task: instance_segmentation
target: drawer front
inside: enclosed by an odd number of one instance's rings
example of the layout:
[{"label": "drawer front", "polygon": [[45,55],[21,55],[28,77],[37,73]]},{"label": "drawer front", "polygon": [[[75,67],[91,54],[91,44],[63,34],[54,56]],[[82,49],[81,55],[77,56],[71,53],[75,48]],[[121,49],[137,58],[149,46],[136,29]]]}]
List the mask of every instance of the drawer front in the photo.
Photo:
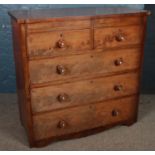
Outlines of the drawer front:
[{"label": "drawer front", "polygon": [[42,115],[35,115],[33,118],[35,139],[38,140],[44,139],[52,137],[65,135],[67,134],[76,133],[85,130],[108,125],[114,124],[120,122],[126,121],[131,119],[134,118],[136,110],[137,104],[137,97],[133,96],[134,97],[131,97],[119,99],[93,104],[67,109],[62,110],[44,114]]},{"label": "drawer front", "polygon": [[128,95],[135,94],[138,92],[139,82],[139,74],[137,73],[125,73],[127,74],[117,75],[118,76],[104,77],[95,79],[79,81],[72,83],[67,83],[45,87],[39,88],[35,88],[31,90],[31,97],[32,107],[33,113],[34,113],[53,110],[77,105],[81,105],[91,103],[97,102],[113,98],[116,98]]},{"label": "drawer front", "polygon": [[33,33],[28,35],[28,49],[29,57],[43,57],[58,55],[59,52],[61,56],[61,53],[71,50],[84,50],[91,49],[92,45],[91,44],[91,35],[90,37],[91,32],[90,29],[86,29],[84,30],[80,30],[62,31],[57,31],[38,33]]},{"label": "drawer front", "polygon": [[51,82],[63,80],[66,80],[70,78],[77,78],[75,77],[81,78],[82,76],[86,76],[95,75],[95,76],[108,73],[117,72],[134,69],[138,68],[140,64],[140,59],[141,53],[140,49],[126,49],[122,50],[113,51],[101,52],[92,52],[88,54],[79,55],[75,55],[66,57],[62,57],[50,59],[33,61],[30,61],[30,75],[31,83],[33,84],[37,84],[47,82]]},{"label": "drawer front", "polygon": [[143,35],[143,27],[140,25],[136,25],[138,26],[133,26],[119,27],[101,28],[96,28],[94,31],[95,43],[94,43],[95,48],[110,48],[126,46],[131,45],[137,45],[142,43]]}]

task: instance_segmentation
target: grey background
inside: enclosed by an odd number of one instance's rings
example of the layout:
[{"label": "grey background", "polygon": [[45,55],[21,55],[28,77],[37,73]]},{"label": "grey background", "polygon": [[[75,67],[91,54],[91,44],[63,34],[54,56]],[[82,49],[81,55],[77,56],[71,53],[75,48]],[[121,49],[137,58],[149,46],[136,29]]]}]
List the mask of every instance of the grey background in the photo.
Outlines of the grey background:
[{"label": "grey background", "polygon": [[[50,8],[68,8],[73,7],[71,8],[78,7],[107,7],[111,6],[115,7],[120,6],[122,7],[125,6],[130,8],[143,9],[144,5],[140,4],[134,5],[122,5],[124,4],[106,5],[102,4],[92,5],[63,5],[64,4],[58,5],[54,4],[48,5],[19,5],[8,5],[4,4],[6,5],[0,5],[0,92],[4,93],[11,92],[16,92],[16,82],[14,61],[13,57],[12,42],[11,30],[10,19],[7,13],[9,10],[22,9],[29,9]],[[153,15],[149,18],[148,27],[148,31],[146,41],[145,51],[144,70],[142,78],[142,92],[154,92],[155,88],[154,77],[155,79],[155,70],[154,72],[155,63],[154,59],[155,57],[155,53],[152,51],[155,49],[154,46],[155,38],[154,34],[155,24],[155,20],[154,16],[155,10],[154,11],[155,5],[145,5],[146,10],[147,9],[152,10]]]},{"label": "grey background", "polygon": [[152,5],[145,5],[145,9],[148,10],[150,10],[152,13],[153,14],[149,17],[148,18],[147,33],[145,42],[144,57],[144,63],[142,75],[142,92],[145,93],[155,93],[155,5],[151,4]]}]

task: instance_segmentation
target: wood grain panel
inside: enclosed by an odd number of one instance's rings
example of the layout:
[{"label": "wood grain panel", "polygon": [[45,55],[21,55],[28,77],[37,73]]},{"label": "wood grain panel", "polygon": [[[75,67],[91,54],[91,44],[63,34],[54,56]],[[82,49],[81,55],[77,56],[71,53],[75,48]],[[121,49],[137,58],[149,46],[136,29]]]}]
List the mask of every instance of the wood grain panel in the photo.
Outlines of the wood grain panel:
[{"label": "wood grain panel", "polygon": [[[59,53],[64,52],[70,50],[86,50],[91,49],[92,45],[91,47],[91,31],[90,29],[86,29],[84,30],[80,30],[62,31],[56,31],[40,33],[30,34],[28,36],[28,49],[29,57],[42,56],[50,56],[58,52]],[[63,42],[64,47],[60,48],[58,44],[59,42]]]},{"label": "wood grain panel", "polygon": [[[64,111],[56,111],[49,113],[48,113],[41,115],[36,115],[33,117],[34,123],[35,138],[36,140],[40,140],[46,138],[64,135],[72,133],[74,133],[88,129],[90,129],[101,126],[106,126],[110,124],[117,123],[121,121],[131,120],[135,115],[135,111],[137,104],[137,98],[138,97],[134,96],[132,97],[124,98],[116,100],[108,101],[95,104],[92,104],[73,108],[62,110]],[[65,124],[63,128],[59,128],[59,123],[63,121]],[[113,113],[117,113],[116,115]]]},{"label": "wood grain panel", "polygon": [[145,10],[137,10],[122,8],[91,8],[69,9],[29,10],[13,11],[9,13],[12,21],[14,53],[16,69],[17,83],[17,89],[21,123],[25,128],[28,136],[30,147],[41,146],[47,144],[51,141],[66,138],[71,138],[76,135],[84,136],[99,128],[105,129],[118,124],[132,125],[137,120],[140,74],[142,63],[146,23],[146,19],[150,12]]},{"label": "wood grain panel", "polygon": [[[78,55],[74,55],[72,56],[55,58],[51,59],[32,61],[29,62],[31,83],[33,84],[37,84],[47,82],[51,82],[62,80],[67,80],[65,79],[81,76],[79,77],[93,75],[99,75],[107,73],[118,72],[119,70],[119,72],[127,70],[136,69],[140,67],[140,65],[139,60],[141,55],[141,51],[138,47],[134,49],[125,49],[112,51],[102,52],[95,52],[95,51],[88,54]],[[118,64],[117,66],[117,61],[122,61],[122,64]],[[60,71],[60,73],[58,69],[59,66],[61,66]],[[65,70],[62,73],[61,71]]]},{"label": "wood grain panel", "polygon": [[143,33],[143,27],[140,25],[136,26],[132,26],[120,27],[97,28],[94,31],[94,40],[95,40],[94,44],[95,48],[108,48],[121,47],[129,45],[133,45],[140,44],[142,43]]},{"label": "wood grain panel", "polygon": [[[47,111],[71,106],[82,105],[96,102],[113,98],[115,98],[128,95],[137,93],[138,92],[139,84],[138,79],[139,81],[139,73],[132,72],[134,73],[129,73],[110,77],[100,78],[89,80],[82,81],[78,81],[73,83],[66,83],[58,85],[55,85],[47,87],[38,88],[32,89],[31,93],[31,97],[33,113]],[[59,96],[63,96],[66,98],[64,102],[59,100]],[[115,90],[115,86],[116,88],[118,86],[122,87],[120,89],[122,90]]]},{"label": "wood grain panel", "polygon": [[73,20],[67,19],[69,20],[58,21],[58,20],[51,22],[44,22],[40,23],[28,24],[28,25],[27,29],[28,33],[41,32],[51,31],[54,30],[58,30],[63,31],[61,30],[79,29],[83,29],[90,28],[91,26],[91,21],[87,19],[88,20],[84,20],[72,19]]},{"label": "wood grain panel", "polygon": [[95,19],[94,20],[94,27],[111,27],[115,26],[114,27],[118,26],[122,26],[135,25],[140,25],[144,23],[144,16],[136,16],[130,15],[132,16],[126,16],[125,18],[121,16],[117,16],[116,18],[110,17],[106,16],[108,17],[103,18],[103,17]]}]

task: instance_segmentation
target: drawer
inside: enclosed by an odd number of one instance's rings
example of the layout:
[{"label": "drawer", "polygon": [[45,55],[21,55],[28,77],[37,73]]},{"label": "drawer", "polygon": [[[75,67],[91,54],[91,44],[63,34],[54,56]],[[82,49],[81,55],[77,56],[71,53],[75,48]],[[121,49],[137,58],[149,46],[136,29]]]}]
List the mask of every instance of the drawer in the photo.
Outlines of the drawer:
[{"label": "drawer", "polygon": [[34,115],[33,118],[34,132],[35,136],[35,140],[39,140],[48,138],[52,137],[61,136],[73,133],[78,133],[78,132],[98,127],[110,125],[129,120],[133,118],[134,118],[137,105],[137,97],[133,96],[134,97],[130,97],[103,102],[102,102],[95,104],[91,104],[83,106],[71,108],[44,114],[40,115]]},{"label": "drawer", "polygon": [[116,98],[133,94],[135,94],[138,92],[139,82],[139,73],[134,72],[132,73],[127,73],[125,74],[108,77],[103,77],[94,79],[79,81],[68,83],[61,84],[57,85],[47,86],[49,87],[33,88],[31,91],[31,95],[32,109],[33,113],[34,113],[53,110],[63,108],[91,103],[99,102],[100,101],[107,100],[112,98]]},{"label": "drawer", "polygon": [[30,61],[29,63],[30,71],[30,75],[31,83],[34,84],[38,84],[46,82],[51,82],[63,80],[66,80],[70,78],[82,78],[82,76],[86,76],[95,75],[95,76],[114,72],[119,72],[138,68],[140,65],[140,59],[141,53],[140,49],[136,48],[138,49],[126,49],[113,51],[101,52],[92,52],[87,54],[79,55],[75,55],[64,57],[60,57],[51,59]]},{"label": "drawer", "polygon": [[134,26],[130,26],[118,27],[100,28],[96,28],[94,31],[94,38],[95,42],[94,44],[95,48],[111,48],[127,46],[132,45],[137,45],[142,43],[143,39],[143,27],[141,25],[138,25]]},{"label": "drawer", "polygon": [[30,58],[33,57],[45,57],[58,55],[62,53],[65,53],[71,50],[84,50],[91,49],[91,35],[90,37],[91,32],[90,29],[83,29],[85,30],[80,30],[60,31],[56,31],[37,33],[32,33],[28,35],[28,53]]}]

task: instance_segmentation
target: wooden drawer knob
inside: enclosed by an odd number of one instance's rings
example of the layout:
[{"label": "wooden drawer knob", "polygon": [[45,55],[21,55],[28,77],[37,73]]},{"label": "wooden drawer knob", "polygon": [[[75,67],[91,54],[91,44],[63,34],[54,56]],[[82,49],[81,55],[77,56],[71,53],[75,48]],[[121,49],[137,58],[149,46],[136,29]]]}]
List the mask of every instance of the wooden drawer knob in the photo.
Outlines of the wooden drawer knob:
[{"label": "wooden drawer knob", "polygon": [[119,91],[123,90],[123,86],[121,85],[115,85],[114,88],[115,91]]},{"label": "wooden drawer knob", "polygon": [[67,125],[67,123],[63,120],[59,121],[59,122],[57,126],[58,128],[62,128],[61,129],[66,127]]},{"label": "wooden drawer knob", "polygon": [[118,116],[120,114],[119,110],[113,110],[112,112],[112,116]]},{"label": "wooden drawer knob", "polygon": [[58,74],[59,74],[63,75],[67,73],[67,68],[61,65],[58,65],[56,68]]},{"label": "wooden drawer knob", "polygon": [[119,66],[123,64],[123,59],[121,58],[114,61],[115,66]]},{"label": "wooden drawer knob", "polygon": [[64,40],[60,40],[57,42],[57,46],[60,48],[65,48],[65,44]]},{"label": "wooden drawer knob", "polygon": [[116,41],[121,42],[125,40],[125,37],[121,34],[119,34],[115,36]]},{"label": "wooden drawer knob", "polygon": [[59,94],[57,98],[59,102],[65,102],[69,101],[69,96],[65,93],[61,94]]}]

